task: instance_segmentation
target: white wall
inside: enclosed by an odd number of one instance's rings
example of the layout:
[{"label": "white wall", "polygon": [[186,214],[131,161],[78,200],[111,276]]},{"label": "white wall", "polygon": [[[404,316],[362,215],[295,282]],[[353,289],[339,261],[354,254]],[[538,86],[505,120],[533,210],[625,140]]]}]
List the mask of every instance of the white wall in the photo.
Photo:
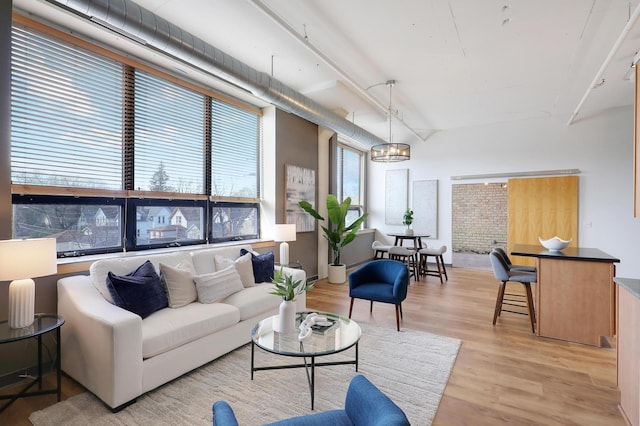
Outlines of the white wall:
[{"label": "white wall", "polygon": [[[640,219],[633,219],[633,108],[613,110],[595,117],[579,120],[568,126],[565,118],[551,117],[533,120],[497,124],[471,128],[441,131],[424,142],[412,143],[411,161],[393,164],[371,163],[369,170],[369,201],[370,227],[378,229],[377,239],[392,242],[385,232],[402,232],[405,227],[384,225],[384,188],[385,170],[409,168],[409,206],[411,206],[411,189],[413,180],[438,179],[438,240],[427,239],[429,247],[445,244],[451,249],[451,183],[478,183],[472,180],[452,181],[450,176],[563,169],[579,169],[579,246],[598,248],[622,261],[617,266],[617,276],[640,278]],[[451,263],[450,249],[445,255],[445,262]]]}]

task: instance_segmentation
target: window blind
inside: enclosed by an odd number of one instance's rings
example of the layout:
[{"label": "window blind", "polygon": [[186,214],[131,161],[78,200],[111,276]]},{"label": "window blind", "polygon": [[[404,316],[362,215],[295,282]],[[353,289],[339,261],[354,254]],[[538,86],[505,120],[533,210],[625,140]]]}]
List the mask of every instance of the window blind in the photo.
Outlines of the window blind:
[{"label": "window blind", "polygon": [[216,99],[212,99],[212,145],[211,162],[212,166],[211,185],[211,195],[236,197],[259,198],[259,143],[260,137],[259,118],[257,114],[238,108]]},{"label": "window blind", "polygon": [[12,34],[11,175],[12,183],[38,185],[109,189],[122,190],[122,70],[121,65],[64,42],[53,39],[21,26],[15,26]]},{"label": "window blind", "polygon": [[134,184],[135,190],[144,190],[198,194],[204,192],[204,96],[181,86],[136,69],[135,91]]}]

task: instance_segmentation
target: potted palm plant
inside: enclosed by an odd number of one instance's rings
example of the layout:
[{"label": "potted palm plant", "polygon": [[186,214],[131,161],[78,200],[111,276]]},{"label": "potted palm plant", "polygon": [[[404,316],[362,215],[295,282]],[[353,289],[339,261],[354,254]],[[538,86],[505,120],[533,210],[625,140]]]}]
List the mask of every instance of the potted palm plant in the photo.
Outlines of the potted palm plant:
[{"label": "potted palm plant", "polygon": [[327,220],[323,217],[306,201],[300,201],[299,206],[318,221],[327,221],[326,226],[321,225],[325,238],[328,242],[333,254],[333,258],[332,262],[329,266],[329,282],[334,283],[344,283],[346,280],[346,265],[342,263],[340,258],[342,249],[348,244],[354,240],[357,232],[369,214],[365,213],[354,221],[348,227],[346,224],[346,218],[352,200],[349,196],[340,204],[337,198],[334,194],[328,194],[326,201],[328,216]]}]

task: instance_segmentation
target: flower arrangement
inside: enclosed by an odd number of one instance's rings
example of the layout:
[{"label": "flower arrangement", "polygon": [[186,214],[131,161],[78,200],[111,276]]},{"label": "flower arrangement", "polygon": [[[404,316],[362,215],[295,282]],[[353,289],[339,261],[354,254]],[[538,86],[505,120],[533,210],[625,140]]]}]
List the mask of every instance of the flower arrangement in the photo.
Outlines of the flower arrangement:
[{"label": "flower arrangement", "polygon": [[302,280],[296,280],[294,281],[292,276],[284,274],[281,267],[279,271],[274,271],[274,277],[272,281],[274,285],[273,290],[269,293],[275,295],[282,297],[283,301],[293,301],[296,296],[304,292],[312,290],[314,288],[313,284],[302,283]]}]

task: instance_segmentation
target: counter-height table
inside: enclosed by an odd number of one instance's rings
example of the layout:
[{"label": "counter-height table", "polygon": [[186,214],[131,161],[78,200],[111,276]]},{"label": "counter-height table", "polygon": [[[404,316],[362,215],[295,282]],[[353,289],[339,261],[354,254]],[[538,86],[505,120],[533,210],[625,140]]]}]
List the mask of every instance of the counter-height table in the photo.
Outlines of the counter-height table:
[{"label": "counter-height table", "polygon": [[615,266],[620,260],[598,249],[590,248],[568,247],[561,251],[550,251],[539,245],[514,245],[511,251],[512,256],[536,257],[537,278],[536,293],[537,304],[536,309],[537,318],[536,331],[541,336],[598,346],[603,346],[602,337],[615,335],[615,287],[613,279],[615,275]]}]

